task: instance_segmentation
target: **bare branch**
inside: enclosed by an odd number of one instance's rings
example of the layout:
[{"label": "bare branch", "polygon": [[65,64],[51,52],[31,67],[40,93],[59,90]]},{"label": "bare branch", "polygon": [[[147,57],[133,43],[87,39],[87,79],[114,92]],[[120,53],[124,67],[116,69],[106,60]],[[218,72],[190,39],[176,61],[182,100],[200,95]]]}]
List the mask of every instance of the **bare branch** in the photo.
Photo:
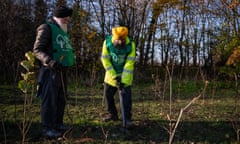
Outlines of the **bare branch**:
[{"label": "bare branch", "polygon": [[173,140],[176,130],[181,119],[183,112],[189,107],[197,100],[200,98],[203,93],[205,93],[206,88],[208,83],[208,81],[205,81],[205,85],[203,90],[201,94],[196,97],[194,97],[183,109],[182,107],[179,113],[178,118],[175,125],[174,124],[174,128],[172,132],[170,133],[169,144],[171,144]]}]

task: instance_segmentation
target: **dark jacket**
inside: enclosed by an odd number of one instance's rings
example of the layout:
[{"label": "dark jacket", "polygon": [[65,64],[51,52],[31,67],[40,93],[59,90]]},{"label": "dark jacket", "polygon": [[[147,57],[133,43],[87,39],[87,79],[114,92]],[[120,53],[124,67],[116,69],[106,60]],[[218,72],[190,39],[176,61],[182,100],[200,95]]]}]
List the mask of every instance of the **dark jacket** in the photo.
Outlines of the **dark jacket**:
[{"label": "dark jacket", "polygon": [[[48,67],[48,65],[49,61],[53,59],[52,39],[52,35],[50,26],[47,24],[42,24],[37,28],[37,32],[36,39],[34,44],[33,53],[34,53],[36,58],[41,62],[41,64]],[[50,22],[55,23],[57,25],[55,21],[54,20],[50,20]]]},{"label": "dark jacket", "polygon": [[[60,73],[51,67],[49,63],[53,58],[52,38],[52,36],[51,27],[47,24],[42,24],[37,28],[37,32],[36,39],[34,45],[33,52],[35,55],[36,59],[40,61],[40,70],[38,76],[37,81],[39,85],[38,91],[36,96],[39,97],[43,98],[44,97],[49,93],[54,94],[55,88],[60,86],[62,85],[62,81],[61,79],[66,83],[66,73],[65,75],[66,70],[64,69],[61,70],[63,78],[62,76],[62,79]],[[64,84],[65,86],[64,86],[66,90],[66,85],[67,84]],[[52,21],[54,23],[57,25],[56,22]],[[46,91],[46,87],[47,89],[49,91]]]}]

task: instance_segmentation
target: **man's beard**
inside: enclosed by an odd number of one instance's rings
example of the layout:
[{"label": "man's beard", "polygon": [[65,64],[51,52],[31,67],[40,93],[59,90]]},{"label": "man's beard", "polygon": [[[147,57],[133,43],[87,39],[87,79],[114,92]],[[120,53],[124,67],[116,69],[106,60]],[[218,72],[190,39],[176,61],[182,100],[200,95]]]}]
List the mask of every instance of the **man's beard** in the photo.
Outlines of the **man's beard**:
[{"label": "man's beard", "polygon": [[56,22],[61,28],[64,32],[67,32],[68,26],[68,24],[62,23],[61,20],[57,19],[59,18],[54,17],[53,18]]},{"label": "man's beard", "polygon": [[66,24],[59,23],[59,25],[65,33],[66,32],[67,32],[68,25]]},{"label": "man's beard", "polygon": [[127,46],[126,45],[124,42],[123,44],[113,43],[114,47],[118,49],[123,49]]}]

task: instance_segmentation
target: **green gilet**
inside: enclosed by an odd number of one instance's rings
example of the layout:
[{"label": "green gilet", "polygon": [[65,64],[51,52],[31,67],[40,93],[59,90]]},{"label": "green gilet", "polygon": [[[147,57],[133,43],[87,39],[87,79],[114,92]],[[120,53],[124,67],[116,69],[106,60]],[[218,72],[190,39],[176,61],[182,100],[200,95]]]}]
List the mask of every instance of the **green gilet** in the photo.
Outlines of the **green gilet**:
[{"label": "green gilet", "polygon": [[131,51],[131,41],[127,44],[125,48],[119,49],[115,48],[112,42],[112,36],[108,36],[106,39],[106,46],[109,52],[109,56],[110,54],[112,64],[117,74],[122,73],[126,60],[126,59],[128,55]]},{"label": "green gilet", "polygon": [[53,59],[58,62],[62,64],[64,66],[69,67],[67,66],[72,66],[74,63],[74,54],[73,49],[70,42],[68,34],[66,33],[60,28],[56,25],[55,24],[47,23],[51,28],[52,34],[52,39],[53,55]]}]

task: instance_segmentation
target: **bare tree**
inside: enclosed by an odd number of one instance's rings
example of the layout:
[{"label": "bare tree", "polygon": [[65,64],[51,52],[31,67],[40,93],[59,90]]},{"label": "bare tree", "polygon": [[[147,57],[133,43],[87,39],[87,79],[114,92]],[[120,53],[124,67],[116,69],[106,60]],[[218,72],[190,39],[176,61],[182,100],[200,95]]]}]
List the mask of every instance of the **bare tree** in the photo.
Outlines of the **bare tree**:
[{"label": "bare tree", "polygon": [[35,1],[34,10],[34,20],[35,26],[37,26],[45,22],[47,18],[47,11],[48,13],[47,9],[47,5],[44,0],[37,0]]}]

